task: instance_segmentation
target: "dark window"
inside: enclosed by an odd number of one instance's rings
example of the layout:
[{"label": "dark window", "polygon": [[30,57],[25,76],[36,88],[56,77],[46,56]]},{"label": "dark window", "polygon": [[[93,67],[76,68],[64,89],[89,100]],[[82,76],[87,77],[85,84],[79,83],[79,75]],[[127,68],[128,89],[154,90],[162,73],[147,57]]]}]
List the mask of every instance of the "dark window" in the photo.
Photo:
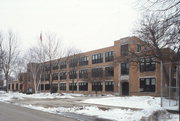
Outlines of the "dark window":
[{"label": "dark window", "polygon": [[52,80],[58,80],[58,73],[53,73],[52,76]]},{"label": "dark window", "polygon": [[58,63],[56,62],[51,64],[53,65],[52,66],[53,70],[58,70],[59,66],[58,68]]},{"label": "dark window", "polygon": [[64,80],[68,77],[67,76],[66,72],[61,72],[60,75],[60,80]]},{"label": "dark window", "polygon": [[86,82],[80,82],[79,85],[79,91],[88,91],[88,83]]},{"label": "dark window", "polygon": [[49,74],[45,74],[45,79],[46,81],[50,79],[50,75]]},{"label": "dark window", "polygon": [[112,81],[109,81],[105,82],[105,91],[114,91],[114,82]]},{"label": "dark window", "polygon": [[22,90],[23,86],[23,84],[20,84],[20,90]]},{"label": "dark window", "polygon": [[8,88],[10,91],[10,85],[9,83]]},{"label": "dark window", "polygon": [[114,67],[105,67],[105,76],[114,76]]},{"label": "dark window", "polygon": [[77,78],[77,74],[76,71],[72,70],[74,71],[70,71],[69,74],[69,78],[72,79],[76,79]]},{"label": "dark window", "polygon": [[103,77],[103,69],[101,68],[96,68],[92,69],[92,77]]},{"label": "dark window", "polygon": [[129,73],[129,64],[127,63],[121,63],[121,74],[124,75],[128,75]]},{"label": "dark window", "polygon": [[114,60],[114,55],[113,51],[109,51],[111,52],[106,52],[105,55],[105,62],[109,62]]},{"label": "dark window", "polygon": [[76,91],[77,89],[77,83],[69,83],[69,91]]},{"label": "dark window", "polygon": [[16,90],[18,90],[18,83],[16,83]]},{"label": "dark window", "polygon": [[45,64],[44,69],[45,67],[45,71],[50,71],[50,64],[46,63],[48,64]]},{"label": "dark window", "polygon": [[50,85],[49,84],[45,84],[45,90],[50,90]]},{"label": "dark window", "polygon": [[127,56],[128,54],[128,44],[124,45],[121,45],[121,56]]},{"label": "dark window", "polygon": [[44,84],[41,84],[41,90],[44,90]]},{"label": "dark window", "polygon": [[140,72],[153,71],[155,71],[155,59],[151,57],[146,57],[148,58],[141,58],[140,65]]},{"label": "dark window", "polygon": [[43,73],[40,78],[41,78],[41,81],[44,81],[45,79],[45,75]]},{"label": "dark window", "polygon": [[102,53],[100,53],[98,54],[92,55],[92,64],[102,63],[103,62],[103,58]]},{"label": "dark window", "polygon": [[71,59],[69,62],[69,67],[76,67],[78,63],[78,59]]},{"label": "dark window", "polygon": [[80,70],[79,73],[79,78],[88,78],[88,70],[86,69],[84,70]]},{"label": "dark window", "polygon": [[141,45],[139,44],[137,44],[136,49],[137,52],[140,52],[141,50]]},{"label": "dark window", "polygon": [[14,84],[12,84],[12,90],[14,90]]},{"label": "dark window", "polygon": [[102,91],[102,83],[100,82],[92,82],[92,91]]},{"label": "dark window", "polygon": [[154,78],[141,78],[140,81],[140,92],[155,92],[156,79]]},{"label": "dark window", "polygon": [[66,61],[62,62],[60,64],[60,69],[63,69],[67,67]]},{"label": "dark window", "polygon": [[88,57],[86,56],[82,57],[80,59],[79,65],[81,66],[88,65]]},{"label": "dark window", "polygon": [[61,91],[66,91],[66,83],[60,83],[59,86]]}]

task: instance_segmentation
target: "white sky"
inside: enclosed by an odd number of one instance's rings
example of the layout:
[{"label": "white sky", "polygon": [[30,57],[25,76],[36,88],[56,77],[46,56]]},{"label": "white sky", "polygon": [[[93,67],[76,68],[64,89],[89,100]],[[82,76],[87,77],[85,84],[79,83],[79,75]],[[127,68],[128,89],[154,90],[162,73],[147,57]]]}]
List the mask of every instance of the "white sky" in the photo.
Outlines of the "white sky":
[{"label": "white sky", "polygon": [[132,36],[131,32],[134,27],[134,24],[137,20],[137,12],[134,8],[134,0],[0,0],[0,30],[3,31],[10,29],[17,33],[20,39],[21,45],[24,50],[29,47],[35,44],[41,32],[52,32],[56,33],[63,42],[65,46],[73,46],[83,51],[87,51],[101,48],[113,45],[113,41],[128,36]]}]

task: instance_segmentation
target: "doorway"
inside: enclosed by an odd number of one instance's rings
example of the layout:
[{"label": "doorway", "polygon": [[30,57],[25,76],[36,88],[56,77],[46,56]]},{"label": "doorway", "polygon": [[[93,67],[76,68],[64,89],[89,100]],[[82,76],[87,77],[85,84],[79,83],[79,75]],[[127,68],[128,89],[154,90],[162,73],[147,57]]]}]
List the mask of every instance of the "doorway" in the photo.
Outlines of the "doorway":
[{"label": "doorway", "polygon": [[128,96],[129,94],[129,83],[127,82],[123,82],[121,83],[122,95],[124,96]]}]

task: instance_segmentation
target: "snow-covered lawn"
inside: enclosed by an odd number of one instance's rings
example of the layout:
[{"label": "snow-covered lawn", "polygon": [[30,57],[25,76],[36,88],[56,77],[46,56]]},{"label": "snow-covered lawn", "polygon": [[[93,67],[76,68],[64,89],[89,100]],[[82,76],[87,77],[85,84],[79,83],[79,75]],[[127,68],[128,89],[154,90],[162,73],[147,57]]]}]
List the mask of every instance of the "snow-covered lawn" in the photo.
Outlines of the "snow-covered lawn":
[{"label": "snow-covered lawn", "polygon": [[[87,115],[92,116],[96,116],[100,118],[102,118],[119,121],[140,121],[143,117],[147,117],[151,115],[156,111],[162,111],[166,110],[162,108],[160,106],[160,98],[158,97],[144,96],[134,96],[122,97],[108,96],[104,96],[94,97],[88,96],[87,99],[80,101],[77,102],[76,100],[71,102],[72,104],[77,103],[82,105],[80,106],[66,108],[59,105],[59,107],[50,107],[46,108],[39,105],[24,104],[16,102],[15,104],[20,106],[43,111],[56,114],[69,113],[67,112],[73,113]],[[59,100],[67,98],[67,99],[72,100],[72,98],[78,98],[78,100],[82,98],[86,96],[82,94],[65,94],[67,93],[61,94],[40,93],[36,94],[28,95],[16,92],[10,92],[8,93],[0,91],[0,101],[5,102],[12,101],[13,103],[13,99],[19,100],[28,99],[26,98],[37,99],[41,99],[45,100],[52,99],[59,99]],[[179,115],[170,115],[170,119],[163,119],[163,121],[179,121]],[[120,108],[122,107],[126,107],[128,109]],[[131,108],[137,109],[139,110],[134,110]],[[92,105],[86,105],[88,104],[94,104]],[[103,107],[105,108],[100,108]]]},{"label": "snow-covered lawn", "polygon": [[3,91],[0,91],[0,101],[7,101],[15,99],[23,99],[27,98],[38,99],[51,99],[66,98],[75,98],[70,94],[62,94],[56,93],[52,94],[48,93],[41,93],[29,95],[17,92],[9,92],[7,93]]},{"label": "snow-covered lawn", "polygon": [[160,97],[143,96],[130,96],[126,97],[111,97],[96,99],[89,99],[82,101],[84,103],[97,104],[111,106],[125,107],[132,108],[138,108],[142,109],[153,108],[160,108]]}]

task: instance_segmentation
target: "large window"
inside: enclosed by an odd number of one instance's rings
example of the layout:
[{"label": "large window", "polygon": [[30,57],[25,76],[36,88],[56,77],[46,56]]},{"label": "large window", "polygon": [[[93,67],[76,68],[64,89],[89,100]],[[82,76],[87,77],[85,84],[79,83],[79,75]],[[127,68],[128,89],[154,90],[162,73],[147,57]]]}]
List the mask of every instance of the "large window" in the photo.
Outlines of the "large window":
[{"label": "large window", "polygon": [[69,62],[69,67],[76,67],[78,63],[78,59],[71,59]]},{"label": "large window", "polygon": [[62,91],[66,91],[66,83],[60,83],[59,86],[60,90]]},{"label": "large window", "polygon": [[77,89],[77,83],[69,83],[69,91],[76,91]]},{"label": "large window", "polygon": [[79,91],[88,91],[88,83],[86,82],[80,82],[79,85]]},{"label": "large window", "polygon": [[140,81],[140,92],[155,92],[155,89],[156,85],[155,87],[156,83],[156,79],[154,78],[141,78]]},{"label": "large window", "polygon": [[129,64],[127,63],[121,63],[121,75],[128,75],[129,73]]},{"label": "large window", "polygon": [[80,59],[79,65],[81,66],[88,65],[88,57],[86,56],[82,57]]},{"label": "large window", "polygon": [[50,79],[50,75],[49,74],[45,74],[45,81],[49,80]]},{"label": "large window", "polygon": [[44,88],[44,84],[41,84],[41,89],[43,92]]},{"label": "large window", "polygon": [[139,52],[141,51],[141,46],[142,45],[138,44],[136,46],[136,51]]},{"label": "large window", "polygon": [[155,64],[156,66],[155,61],[156,60],[152,57],[148,57],[146,58],[141,58],[140,63],[140,72],[153,71],[155,71],[155,66],[156,68]]},{"label": "large window", "polygon": [[69,78],[72,79],[76,79],[77,78],[77,74],[75,70],[71,71],[69,73]]},{"label": "large window", "polygon": [[109,62],[114,60],[114,55],[113,51],[109,51],[111,52],[106,52],[105,55],[105,62]]},{"label": "large window", "polygon": [[61,72],[60,75],[60,80],[64,80],[68,77],[67,76],[66,72]]},{"label": "large window", "polygon": [[50,71],[50,64],[48,63],[46,63],[44,67],[45,69],[45,71]]},{"label": "large window", "polygon": [[58,80],[58,73],[53,73],[52,76],[52,80]]},{"label": "large window", "polygon": [[100,53],[98,54],[92,55],[92,64],[102,63],[103,62],[103,58],[102,53]]},{"label": "large window", "polygon": [[128,44],[124,45],[121,45],[121,56],[127,56],[128,54]]},{"label": "large window", "polygon": [[45,90],[50,90],[50,85],[49,84],[45,84]]},{"label": "large window", "polygon": [[58,68],[58,62],[54,62],[53,64],[52,62],[52,66],[53,70],[58,70],[59,66]]},{"label": "large window", "polygon": [[79,73],[79,78],[88,78],[88,70],[86,69],[84,70],[80,70]]},{"label": "large window", "polygon": [[105,91],[114,91],[114,82],[112,81],[109,81],[105,82]]},{"label": "large window", "polygon": [[60,64],[60,69],[63,69],[67,67],[66,61],[62,62]]},{"label": "large window", "polygon": [[110,76],[114,76],[114,67],[105,67],[105,76],[108,76],[106,77]]},{"label": "large window", "polygon": [[100,82],[92,82],[92,91],[102,91],[102,83]]},{"label": "large window", "polygon": [[103,69],[101,68],[93,68],[92,71],[92,77],[103,77]]}]

